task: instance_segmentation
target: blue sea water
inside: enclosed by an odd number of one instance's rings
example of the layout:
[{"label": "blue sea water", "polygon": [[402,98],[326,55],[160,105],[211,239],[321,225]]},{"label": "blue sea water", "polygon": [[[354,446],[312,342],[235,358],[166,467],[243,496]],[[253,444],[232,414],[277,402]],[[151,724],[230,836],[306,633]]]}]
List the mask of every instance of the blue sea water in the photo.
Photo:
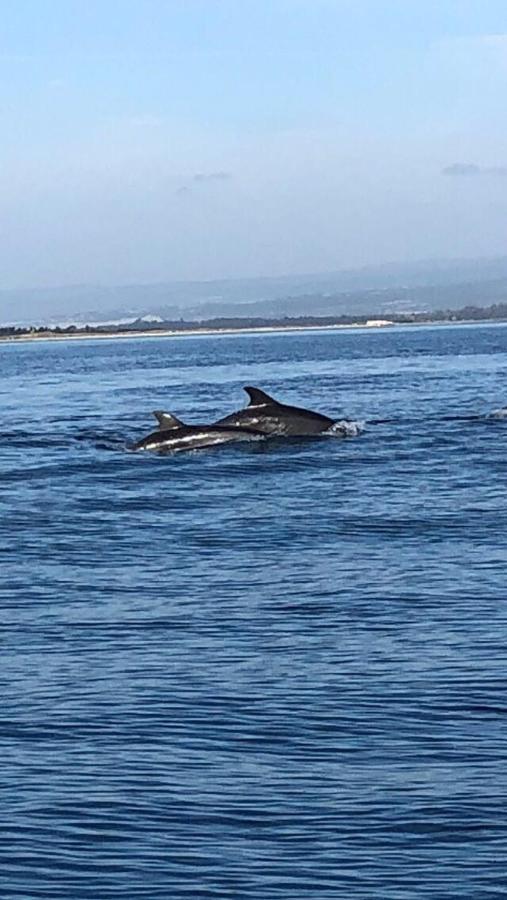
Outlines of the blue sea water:
[{"label": "blue sea water", "polygon": [[[507,894],[507,548],[507,420],[488,415],[507,403],[507,327],[460,327],[0,344],[1,667],[0,673],[0,897],[63,900],[230,898],[237,900],[420,900],[491,899]],[[358,437],[264,442],[169,456],[129,453],[125,445],[154,429],[151,409],[168,409],[187,421],[211,420],[243,405],[242,385],[258,385],[282,400],[365,423]]]}]

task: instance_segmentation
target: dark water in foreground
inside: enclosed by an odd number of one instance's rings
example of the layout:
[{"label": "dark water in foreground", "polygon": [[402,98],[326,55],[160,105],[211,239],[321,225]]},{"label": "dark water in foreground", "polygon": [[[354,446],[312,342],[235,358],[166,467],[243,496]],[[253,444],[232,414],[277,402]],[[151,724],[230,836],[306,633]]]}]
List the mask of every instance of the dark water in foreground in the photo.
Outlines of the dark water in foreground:
[{"label": "dark water in foreground", "polygon": [[[0,345],[1,660],[0,679],[0,897],[60,900],[243,898],[367,898],[371,900],[497,898],[507,893],[507,600],[507,421],[486,416],[507,403],[507,327],[458,327],[409,330]],[[166,458],[126,453],[123,444],[152,430],[151,409],[165,408],[193,421],[223,415],[242,404],[242,384],[259,385],[284,400],[367,422],[360,437],[232,446]]]}]

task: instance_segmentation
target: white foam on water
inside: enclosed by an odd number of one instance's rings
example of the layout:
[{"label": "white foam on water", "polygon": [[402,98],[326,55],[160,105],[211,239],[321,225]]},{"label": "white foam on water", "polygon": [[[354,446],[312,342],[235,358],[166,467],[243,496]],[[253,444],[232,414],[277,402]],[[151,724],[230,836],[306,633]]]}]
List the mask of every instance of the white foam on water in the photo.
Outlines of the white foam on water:
[{"label": "white foam on water", "polygon": [[365,429],[365,422],[357,420],[339,420],[333,424],[330,428],[326,430],[325,434],[331,437],[356,437]]}]

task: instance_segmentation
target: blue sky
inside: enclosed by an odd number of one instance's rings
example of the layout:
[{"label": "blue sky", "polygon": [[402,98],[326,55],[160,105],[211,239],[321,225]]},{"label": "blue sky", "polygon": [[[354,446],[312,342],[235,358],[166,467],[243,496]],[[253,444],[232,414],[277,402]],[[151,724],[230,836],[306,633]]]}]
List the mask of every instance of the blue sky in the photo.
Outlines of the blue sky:
[{"label": "blue sky", "polygon": [[3,9],[0,36],[0,106],[3,116],[0,197],[0,287],[78,283],[123,283],[322,271],[399,259],[498,255],[507,253],[507,4],[502,0],[112,0],[19,0]]}]

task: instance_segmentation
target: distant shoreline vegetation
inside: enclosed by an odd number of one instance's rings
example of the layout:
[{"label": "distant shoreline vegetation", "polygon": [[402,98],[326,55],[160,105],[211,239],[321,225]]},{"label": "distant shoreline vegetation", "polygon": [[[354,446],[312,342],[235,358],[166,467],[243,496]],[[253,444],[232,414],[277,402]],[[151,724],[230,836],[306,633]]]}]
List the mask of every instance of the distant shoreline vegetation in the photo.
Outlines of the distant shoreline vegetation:
[{"label": "distant shoreline vegetation", "polygon": [[152,321],[140,318],[127,323],[59,326],[0,326],[0,340],[28,338],[119,336],[172,333],[176,334],[250,331],[260,329],[274,330],[363,326],[386,327],[393,325],[428,324],[444,324],[464,322],[507,322],[507,303],[498,303],[488,307],[466,306],[456,310],[438,310],[422,312],[360,315],[320,316],[305,315],[292,317],[286,316],[277,318],[265,317],[217,317],[200,321],[183,320]]}]

